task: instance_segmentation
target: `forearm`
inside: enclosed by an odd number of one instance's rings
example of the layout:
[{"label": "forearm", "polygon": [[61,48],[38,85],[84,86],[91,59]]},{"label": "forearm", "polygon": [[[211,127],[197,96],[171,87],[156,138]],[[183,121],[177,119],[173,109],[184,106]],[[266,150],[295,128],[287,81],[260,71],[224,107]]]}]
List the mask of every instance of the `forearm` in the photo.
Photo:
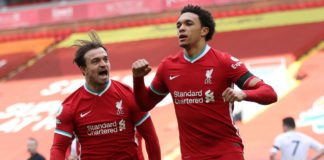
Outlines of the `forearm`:
[{"label": "forearm", "polygon": [[66,151],[68,147],[71,143],[71,138],[65,137],[64,137],[60,135],[55,134],[54,137],[53,144],[50,151],[50,160],[65,160]]},{"label": "forearm", "polygon": [[323,149],[315,155],[312,159],[313,160],[319,160],[319,158],[321,158],[324,154],[324,149]]},{"label": "forearm", "polygon": [[277,95],[276,93],[270,85],[266,84],[262,81],[259,81],[255,86],[251,87],[246,90],[243,90],[247,97],[244,99],[247,101],[258,102],[256,103],[264,104],[264,105],[273,103],[277,101]]},{"label": "forearm", "polygon": [[149,160],[161,160],[161,153],[159,143],[157,139],[159,138],[155,137],[152,137],[147,140],[145,140],[145,143],[148,156]]},{"label": "forearm", "polygon": [[276,154],[273,154],[273,152],[270,156],[270,160],[276,160]]},{"label": "forearm", "polygon": [[160,147],[157,135],[154,128],[151,118],[148,118],[144,123],[137,127],[139,133],[143,138],[145,140],[145,144],[149,160],[161,160],[161,154]]},{"label": "forearm", "polygon": [[133,78],[133,81],[134,93],[136,101],[140,107],[142,111],[148,111],[152,109],[159,101],[163,99],[164,98],[154,93],[148,88],[145,85],[144,81],[144,77],[139,77],[141,78]]}]

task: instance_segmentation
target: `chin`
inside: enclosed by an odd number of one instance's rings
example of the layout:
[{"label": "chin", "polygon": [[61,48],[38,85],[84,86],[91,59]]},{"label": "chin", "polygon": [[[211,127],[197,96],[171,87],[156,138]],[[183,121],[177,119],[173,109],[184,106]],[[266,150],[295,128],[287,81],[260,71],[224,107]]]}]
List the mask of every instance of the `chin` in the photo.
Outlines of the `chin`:
[{"label": "chin", "polygon": [[101,85],[105,85],[108,81],[108,77],[107,79],[102,79],[97,81],[97,83]]},{"label": "chin", "polygon": [[187,48],[188,45],[184,43],[179,43],[179,46],[183,48]]},{"label": "chin", "polygon": [[189,45],[185,44],[180,44],[179,46],[185,49],[188,49]]}]

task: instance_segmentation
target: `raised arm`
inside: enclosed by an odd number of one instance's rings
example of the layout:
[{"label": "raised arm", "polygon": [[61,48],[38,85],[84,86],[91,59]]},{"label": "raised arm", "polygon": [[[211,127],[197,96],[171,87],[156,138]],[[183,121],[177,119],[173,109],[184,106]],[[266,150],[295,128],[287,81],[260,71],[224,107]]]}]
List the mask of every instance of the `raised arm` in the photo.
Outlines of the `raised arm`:
[{"label": "raised arm", "polygon": [[143,59],[135,61],[132,65],[133,79],[133,87],[136,101],[140,107],[142,111],[148,111],[150,110],[159,102],[166,96],[164,95],[160,95],[153,92],[150,88],[145,86],[144,80],[144,76],[145,76],[151,71],[151,67],[150,67],[148,62],[144,59]]}]

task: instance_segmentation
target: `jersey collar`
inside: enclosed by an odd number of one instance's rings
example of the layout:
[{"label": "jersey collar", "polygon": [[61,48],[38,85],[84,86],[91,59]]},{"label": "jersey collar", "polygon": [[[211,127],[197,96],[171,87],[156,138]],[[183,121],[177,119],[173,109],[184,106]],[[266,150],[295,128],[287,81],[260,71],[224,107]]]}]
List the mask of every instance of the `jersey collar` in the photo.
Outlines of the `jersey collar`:
[{"label": "jersey collar", "polygon": [[184,52],[183,56],[184,54],[184,59],[190,62],[190,63],[194,63],[196,61],[200,59],[209,51],[211,47],[207,44],[205,46],[199,54],[192,58],[189,57],[185,51]]},{"label": "jersey collar", "polygon": [[84,85],[85,90],[90,93],[97,96],[101,96],[102,95],[110,88],[111,84],[111,81],[110,78],[106,84],[105,88],[101,91],[97,92],[92,90],[88,87],[86,83]]}]

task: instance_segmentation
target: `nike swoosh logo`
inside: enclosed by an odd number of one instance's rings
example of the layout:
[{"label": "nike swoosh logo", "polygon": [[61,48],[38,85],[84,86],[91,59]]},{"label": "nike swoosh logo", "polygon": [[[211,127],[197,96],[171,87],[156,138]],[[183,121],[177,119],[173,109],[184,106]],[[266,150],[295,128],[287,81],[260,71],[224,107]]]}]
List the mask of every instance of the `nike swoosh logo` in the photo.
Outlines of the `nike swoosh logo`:
[{"label": "nike swoosh logo", "polygon": [[177,75],[173,76],[170,76],[169,79],[172,80],[180,76],[181,75]]},{"label": "nike swoosh logo", "polygon": [[92,111],[89,111],[85,113],[81,113],[80,116],[82,118],[91,112]]}]

